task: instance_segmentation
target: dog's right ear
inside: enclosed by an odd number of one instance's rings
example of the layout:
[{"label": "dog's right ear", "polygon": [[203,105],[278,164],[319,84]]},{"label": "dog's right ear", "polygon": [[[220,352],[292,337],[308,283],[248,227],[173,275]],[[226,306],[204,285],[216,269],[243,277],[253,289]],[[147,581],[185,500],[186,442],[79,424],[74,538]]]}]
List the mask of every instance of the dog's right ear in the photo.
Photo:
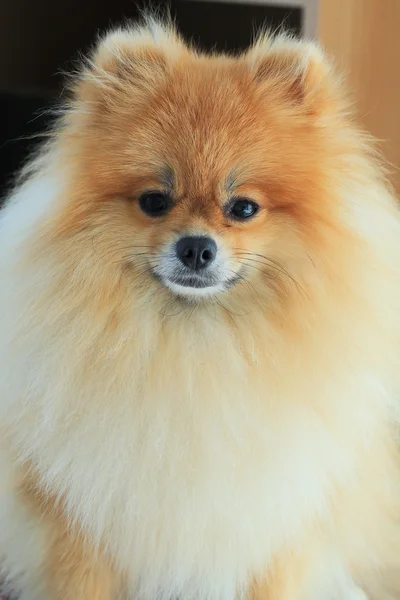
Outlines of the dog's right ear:
[{"label": "dog's right ear", "polygon": [[174,60],[184,52],[185,48],[172,26],[149,19],[144,26],[119,29],[112,31],[100,39],[93,52],[87,61],[74,91],[76,99],[94,103],[98,103],[113,106],[120,95],[133,95],[151,91],[156,86],[165,78]]}]

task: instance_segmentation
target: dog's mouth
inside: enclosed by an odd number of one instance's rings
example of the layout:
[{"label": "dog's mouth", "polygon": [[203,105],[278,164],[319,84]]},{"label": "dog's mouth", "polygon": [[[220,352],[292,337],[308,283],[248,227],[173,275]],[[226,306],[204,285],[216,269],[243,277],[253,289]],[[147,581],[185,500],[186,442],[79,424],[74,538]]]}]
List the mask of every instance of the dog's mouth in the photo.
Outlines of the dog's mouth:
[{"label": "dog's mouth", "polygon": [[240,272],[227,279],[222,281],[218,278],[214,276],[193,275],[187,276],[164,277],[153,270],[153,275],[156,280],[176,295],[194,298],[199,298],[210,297],[228,290],[236,285],[240,281],[241,277]]},{"label": "dog's mouth", "polygon": [[170,284],[171,283],[185,287],[199,289],[203,289],[211,287],[218,285],[218,281],[213,278],[206,277],[206,278],[194,276],[190,276],[188,277],[178,277],[170,279]]}]

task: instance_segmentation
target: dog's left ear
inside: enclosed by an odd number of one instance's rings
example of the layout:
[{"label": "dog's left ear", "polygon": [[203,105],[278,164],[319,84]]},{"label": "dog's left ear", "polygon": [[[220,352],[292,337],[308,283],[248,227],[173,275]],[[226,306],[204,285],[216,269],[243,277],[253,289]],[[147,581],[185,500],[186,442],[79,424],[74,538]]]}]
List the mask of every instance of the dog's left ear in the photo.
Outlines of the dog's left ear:
[{"label": "dog's left ear", "polygon": [[280,98],[284,97],[292,107],[312,115],[323,115],[337,110],[340,102],[340,85],[333,72],[331,64],[317,44],[303,41],[282,35],[275,38],[265,36],[259,39],[247,55],[253,77],[259,85],[267,90],[269,94],[278,94]]}]

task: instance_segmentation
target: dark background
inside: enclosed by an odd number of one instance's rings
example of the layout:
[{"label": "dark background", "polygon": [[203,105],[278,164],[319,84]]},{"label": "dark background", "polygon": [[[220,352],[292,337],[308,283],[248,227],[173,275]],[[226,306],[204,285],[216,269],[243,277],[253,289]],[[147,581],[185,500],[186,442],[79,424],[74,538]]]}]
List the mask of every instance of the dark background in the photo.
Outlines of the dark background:
[{"label": "dark background", "polygon": [[[68,0],[68,2],[55,0],[2,0],[0,8],[0,193],[2,197],[16,171],[37,142],[30,137],[45,130],[50,118],[45,111],[62,100],[64,77],[62,73],[75,67],[80,54],[90,48],[99,33],[114,25],[137,19],[147,3],[143,0],[135,3],[131,0]],[[282,26],[300,35],[302,23],[301,9],[276,7],[272,4],[259,5],[192,0],[172,0],[168,3],[152,0],[151,7],[162,14],[168,9],[176,20],[183,36],[194,40],[204,50],[216,49],[232,52],[239,51],[247,47],[260,27],[265,26],[275,29]]]}]

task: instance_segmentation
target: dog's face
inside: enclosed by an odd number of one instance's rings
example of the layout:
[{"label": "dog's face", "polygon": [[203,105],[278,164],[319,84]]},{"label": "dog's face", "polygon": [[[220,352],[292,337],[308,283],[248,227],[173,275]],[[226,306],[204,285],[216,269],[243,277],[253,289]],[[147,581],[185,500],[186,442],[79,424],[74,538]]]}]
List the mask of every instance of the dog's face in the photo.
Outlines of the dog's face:
[{"label": "dog's face", "polygon": [[74,129],[73,144],[79,139],[81,206],[69,220],[73,228],[79,215],[103,233],[94,238],[94,246],[103,260],[127,267],[146,285],[161,285],[180,298],[200,300],[218,298],[220,294],[243,293],[253,294],[298,284],[302,270],[311,268],[318,239],[314,218],[328,219],[332,208],[325,200],[329,185],[327,164],[337,150],[329,122],[335,111],[334,86],[328,75],[328,69],[316,50],[290,40],[262,41],[245,55],[238,58],[203,56],[192,53],[169,31],[117,32],[100,45],[94,58],[94,64],[78,85],[77,96],[82,112],[71,116]]}]

